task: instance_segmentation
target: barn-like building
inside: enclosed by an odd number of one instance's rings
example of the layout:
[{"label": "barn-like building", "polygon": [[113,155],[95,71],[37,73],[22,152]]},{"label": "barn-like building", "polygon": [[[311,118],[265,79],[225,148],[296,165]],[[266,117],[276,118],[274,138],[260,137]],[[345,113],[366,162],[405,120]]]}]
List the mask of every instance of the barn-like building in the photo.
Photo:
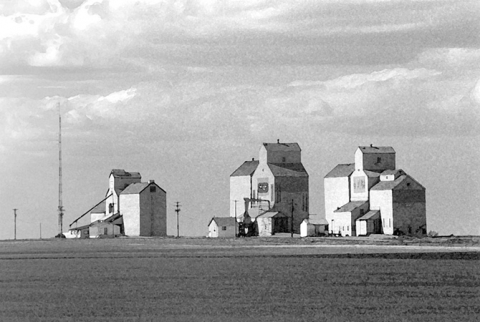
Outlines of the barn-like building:
[{"label": "barn-like building", "polygon": [[[136,172],[128,172],[122,169],[113,169],[109,176],[109,187],[103,200],[102,200],[78,218],[70,225],[70,232],[79,237],[90,237],[90,238],[120,235],[135,236],[167,236],[166,223],[167,219],[166,212],[166,192],[153,180],[146,182],[142,182],[140,173]],[[90,223],[79,227],[74,225],[82,218],[90,215]],[[88,229],[88,233],[84,230]]]},{"label": "barn-like building", "polygon": [[282,143],[278,140],[277,143],[263,143],[260,148],[258,160],[246,161],[230,175],[230,216],[242,221],[248,216],[256,225],[257,233],[264,236],[268,236],[280,232],[291,232],[292,228],[295,233],[300,233],[300,223],[308,217],[309,205],[309,176],[301,161],[301,149],[298,143]]},{"label": "barn-like building", "polygon": [[359,146],[355,153],[355,164],[339,164],[324,177],[325,217],[329,224],[330,233],[346,236],[358,236],[374,234],[403,235],[421,235],[426,233],[426,195],[424,187],[401,169],[396,169],[396,153],[392,147],[376,146]]}]

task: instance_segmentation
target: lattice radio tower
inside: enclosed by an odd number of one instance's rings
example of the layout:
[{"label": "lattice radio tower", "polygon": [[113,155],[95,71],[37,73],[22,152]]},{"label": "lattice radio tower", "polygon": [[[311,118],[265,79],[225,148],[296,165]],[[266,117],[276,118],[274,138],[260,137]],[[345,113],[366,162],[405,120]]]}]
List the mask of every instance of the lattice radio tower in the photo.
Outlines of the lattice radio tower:
[{"label": "lattice radio tower", "polygon": [[60,103],[57,103],[59,116],[59,135],[58,139],[59,155],[59,179],[58,212],[58,223],[59,236],[60,238],[63,233],[63,214],[64,208],[63,210],[62,191],[62,154],[61,133],[61,108]]}]

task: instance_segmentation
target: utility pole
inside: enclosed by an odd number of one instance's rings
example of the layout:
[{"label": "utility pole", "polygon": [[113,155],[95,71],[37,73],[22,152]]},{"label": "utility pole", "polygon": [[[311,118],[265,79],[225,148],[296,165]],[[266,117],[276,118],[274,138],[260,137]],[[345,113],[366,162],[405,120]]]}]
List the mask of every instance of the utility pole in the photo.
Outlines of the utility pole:
[{"label": "utility pole", "polygon": [[234,200],[235,206],[235,220],[234,225],[235,233],[234,238],[238,237],[237,236],[237,200]]},{"label": "utility pole", "polygon": [[176,202],[176,207],[175,211],[177,214],[177,238],[179,238],[179,218],[180,206],[179,202]]},{"label": "utility pole", "polygon": [[292,239],[294,234],[293,227],[294,211],[294,201],[292,198],[291,213],[291,237]]},{"label": "utility pole", "polygon": [[63,233],[63,214],[64,208],[63,210],[62,191],[62,157],[61,136],[61,112],[60,103],[57,103],[59,116],[59,135],[58,139],[59,153],[59,193],[58,214],[58,227],[59,233],[58,238],[59,236],[60,238]]},{"label": "utility pole", "polygon": [[17,215],[16,211],[19,209],[15,208],[13,209],[14,211],[14,240],[16,240],[16,221]]}]

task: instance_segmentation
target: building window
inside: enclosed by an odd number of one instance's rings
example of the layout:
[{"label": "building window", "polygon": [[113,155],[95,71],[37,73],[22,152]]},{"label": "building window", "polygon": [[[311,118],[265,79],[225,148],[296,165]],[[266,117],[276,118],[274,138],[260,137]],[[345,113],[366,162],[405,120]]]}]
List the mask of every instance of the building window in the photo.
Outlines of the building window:
[{"label": "building window", "polygon": [[108,235],[108,228],[104,228],[104,235]]},{"label": "building window", "polygon": [[348,225],[347,227],[347,231],[350,231],[350,229]]},{"label": "building window", "polygon": [[381,157],[377,157],[377,163],[381,163]]},{"label": "building window", "polygon": [[222,226],[222,230],[225,231],[227,230],[227,227],[226,226]]},{"label": "building window", "polygon": [[262,182],[258,183],[258,193],[268,193],[268,183],[266,182]]},{"label": "building window", "polygon": [[150,185],[150,192],[156,192],[156,186],[152,185],[151,187]]},{"label": "building window", "polygon": [[114,205],[115,204],[111,203],[109,205],[109,213],[113,213],[114,209]]}]

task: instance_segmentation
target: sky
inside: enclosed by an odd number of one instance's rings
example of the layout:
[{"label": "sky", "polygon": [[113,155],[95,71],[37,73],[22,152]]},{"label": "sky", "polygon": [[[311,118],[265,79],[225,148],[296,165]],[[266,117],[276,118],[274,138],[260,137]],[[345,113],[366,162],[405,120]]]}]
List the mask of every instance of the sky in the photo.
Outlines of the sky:
[{"label": "sky", "polygon": [[176,234],[175,202],[181,202],[180,234],[184,236],[206,236],[208,220],[214,216],[229,216],[229,175],[246,160],[257,157],[262,142],[298,142],[302,149],[302,162],[310,175],[310,212],[323,216],[323,178],[337,163],[353,163],[356,147],[369,144],[392,146],[396,151],[397,165],[426,187],[427,197],[427,229],[443,234],[480,234],[480,144],[480,2],[476,0],[354,0],[256,1],[198,0],[173,1],[167,0],[7,0],[0,3],[0,239],[12,239],[14,235],[14,208],[17,208],[16,239],[53,237],[57,232],[58,184],[58,103],[62,114],[63,195],[64,228],[105,196],[110,170],[116,168],[141,173],[144,181],[152,179],[167,191],[168,234]]}]

